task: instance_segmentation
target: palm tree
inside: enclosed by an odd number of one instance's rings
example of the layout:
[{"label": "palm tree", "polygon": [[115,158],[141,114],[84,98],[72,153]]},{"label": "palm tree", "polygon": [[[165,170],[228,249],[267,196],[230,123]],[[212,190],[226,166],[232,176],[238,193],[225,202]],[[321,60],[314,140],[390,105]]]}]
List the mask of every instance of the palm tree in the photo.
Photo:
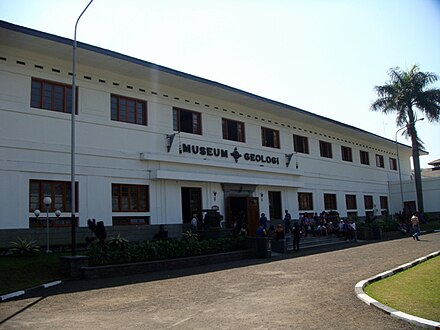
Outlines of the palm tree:
[{"label": "palm tree", "polygon": [[427,87],[438,80],[438,76],[434,73],[428,72],[421,72],[418,65],[414,65],[407,71],[402,71],[399,67],[391,68],[388,72],[390,79],[385,85],[374,87],[378,95],[378,100],[373,102],[370,109],[373,111],[380,111],[386,114],[393,113],[397,113],[396,122],[398,127],[406,127],[405,134],[411,137],[413,162],[415,177],[417,199],[417,203],[419,212],[424,212],[419,153],[421,141],[418,137],[415,125],[417,119],[418,109],[430,122],[438,122],[440,119],[440,88]]}]

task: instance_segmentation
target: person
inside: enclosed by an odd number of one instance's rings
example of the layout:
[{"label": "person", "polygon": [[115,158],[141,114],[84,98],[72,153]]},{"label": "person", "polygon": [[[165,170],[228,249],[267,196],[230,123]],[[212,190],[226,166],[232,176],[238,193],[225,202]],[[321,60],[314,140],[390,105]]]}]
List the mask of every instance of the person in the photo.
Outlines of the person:
[{"label": "person", "polygon": [[267,233],[265,228],[264,228],[262,224],[261,223],[257,229],[256,233],[258,237],[267,237]]},{"label": "person", "polygon": [[278,224],[275,232],[274,235],[275,240],[277,240],[284,239],[285,237],[285,233],[282,225],[280,224]]},{"label": "person", "polygon": [[411,218],[411,222],[412,226],[413,234],[412,236],[414,240],[420,241],[419,237],[420,231],[420,222],[416,212],[414,212]]},{"label": "person", "polygon": [[198,226],[198,223],[197,214],[193,214],[193,216],[191,220],[191,229],[192,231],[196,231]]},{"label": "person", "polygon": [[272,225],[270,225],[268,231],[268,237],[274,238],[275,234],[275,227]]},{"label": "person", "polygon": [[285,227],[285,233],[292,233],[293,230],[291,224],[291,216],[287,209],[285,211],[284,223]]},{"label": "person", "polygon": [[301,228],[298,223],[295,223],[292,231],[293,235],[293,247],[294,251],[299,251],[299,245],[301,234]]},{"label": "person", "polygon": [[261,213],[260,219],[260,223],[266,231],[267,227],[268,219],[266,218],[265,213]]}]

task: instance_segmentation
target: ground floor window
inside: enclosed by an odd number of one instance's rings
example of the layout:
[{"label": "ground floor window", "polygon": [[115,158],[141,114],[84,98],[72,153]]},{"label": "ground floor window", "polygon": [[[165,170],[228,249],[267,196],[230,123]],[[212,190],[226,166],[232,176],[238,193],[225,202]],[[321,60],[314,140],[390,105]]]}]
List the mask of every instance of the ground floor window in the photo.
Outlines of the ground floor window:
[{"label": "ground floor window", "polygon": [[356,210],[357,208],[357,206],[356,195],[347,194],[345,197],[346,197],[346,206],[347,210]]},{"label": "ground floor window", "polygon": [[112,212],[149,212],[149,185],[117,184],[112,184]]},{"label": "ground floor window", "polygon": [[373,196],[369,195],[364,195],[364,201],[365,209],[368,210],[372,210],[374,206],[373,201]]},{"label": "ground floor window", "polygon": [[268,192],[269,204],[269,213],[270,219],[282,219],[282,215],[281,196],[281,192],[277,191],[270,191]]},{"label": "ground floor window", "polygon": [[313,210],[313,197],[312,193],[298,193],[298,200],[299,210]]},{"label": "ground floor window", "polygon": [[337,210],[337,205],[336,194],[324,194],[324,205],[325,210]]},{"label": "ground floor window", "polygon": [[199,222],[199,225],[201,225],[202,213],[202,188],[186,187],[182,187],[181,190],[182,214],[183,223],[191,223],[191,221],[193,214],[197,214]]},{"label": "ground floor window", "polygon": [[[71,203],[71,182],[65,181],[39,180],[30,180],[29,187],[29,212],[33,212],[37,209],[42,212],[47,211],[43,202],[45,197],[51,197],[52,203],[49,208],[49,212],[53,212],[58,209],[62,212],[72,212]],[[78,210],[78,183],[75,184],[75,209]]]},{"label": "ground floor window", "polygon": [[385,212],[386,213],[388,213],[388,197],[386,196],[380,196],[380,206],[382,214]]}]

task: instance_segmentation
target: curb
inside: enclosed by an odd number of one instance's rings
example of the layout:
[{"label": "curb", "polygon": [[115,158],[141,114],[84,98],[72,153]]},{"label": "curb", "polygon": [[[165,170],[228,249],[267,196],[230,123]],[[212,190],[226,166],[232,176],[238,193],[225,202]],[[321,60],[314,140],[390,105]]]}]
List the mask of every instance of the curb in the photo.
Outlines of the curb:
[{"label": "curb", "polygon": [[18,291],[10,293],[3,295],[0,296],[0,302],[20,296],[30,292],[31,291],[37,289],[45,289],[53,286],[58,285],[62,283],[62,280],[58,280],[56,281],[55,281],[43,284],[29,289],[23,290]]},{"label": "curb", "polygon": [[440,330],[440,322],[429,320],[415,316],[402,312],[380,303],[366,294],[362,289],[368,284],[379,280],[385,278],[412,267],[420,263],[437,256],[440,255],[440,250],[415,260],[409,263],[404,264],[388,271],[375,275],[375,276],[357,283],[354,290],[357,297],[368,305],[375,307],[389,315],[416,325],[419,326],[432,329]]}]

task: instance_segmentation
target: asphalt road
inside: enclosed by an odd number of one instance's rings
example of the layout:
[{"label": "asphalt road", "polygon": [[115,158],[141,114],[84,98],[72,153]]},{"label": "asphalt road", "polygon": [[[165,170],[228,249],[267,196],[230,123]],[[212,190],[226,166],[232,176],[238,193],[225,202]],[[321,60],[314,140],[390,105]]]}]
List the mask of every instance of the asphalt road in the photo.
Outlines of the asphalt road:
[{"label": "asphalt road", "polygon": [[440,233],[423,235],[420,242],[414,241],[410,238],[367,244],[329,252],[316,254],[301,252],[288,258],[275,260],[250,260],[183,270],[100,280],[76,280],[64,282],[60,285],[43,290],[36,290],[27,295],[0,304],[0,329],[212,329],[400,329],[416,329],[413,325],[394,318],[360,301],[354,293],[354,287],[357,282],[440,249]]}]

